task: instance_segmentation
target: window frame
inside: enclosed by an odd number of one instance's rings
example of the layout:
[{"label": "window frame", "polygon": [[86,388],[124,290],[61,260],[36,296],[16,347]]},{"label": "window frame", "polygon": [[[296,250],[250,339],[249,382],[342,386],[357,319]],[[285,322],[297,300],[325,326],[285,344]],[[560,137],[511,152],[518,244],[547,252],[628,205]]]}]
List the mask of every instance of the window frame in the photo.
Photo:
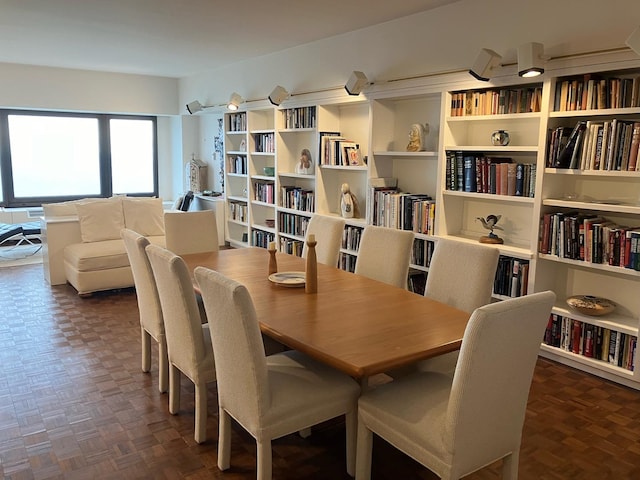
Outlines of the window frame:
[{"label": "window frame", "polygon": [[[126,192],[127,196],[153,196],[158,197],[159,192],[158,167],[158,125],[157,116],[74,112],[7,109],[0,109],[0,181],[2,185],[3,198],[0,198],[0,206],[9,208],[16,207],[38,207],[45,203],[61,202],[83,198],[106,198],[113,195],[111,160],[110,119],[138,120],[147,120],[152,122],[153,148],[153,192]],[[85,195],[22,197],[16,198],[13,186],[13,174],[8,121],[9,115],[93,118],[98,120],[99,164],[100,195]]]}]

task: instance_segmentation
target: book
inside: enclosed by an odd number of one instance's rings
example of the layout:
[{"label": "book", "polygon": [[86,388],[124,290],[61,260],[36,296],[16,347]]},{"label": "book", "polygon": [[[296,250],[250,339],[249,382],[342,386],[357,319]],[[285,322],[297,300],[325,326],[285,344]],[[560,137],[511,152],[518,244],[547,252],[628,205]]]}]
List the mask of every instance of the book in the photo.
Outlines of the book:
[{"label": "book", "polygon": [[639,170],[639,166],[637,161],[639,148],[640,144],[640,122],[637,121],[633,123],[632,133],[630,147],[629,155],[628,164],[627,170],[632,171]]},{"label": "book", "polygon": [[578,154],[580,147],[583,133],[586,127],[586,121],[578,121],[568,138],[567,143],[563,149],[558,155],[558,157],[554,166],[558,168],[569,168],[577,162]]}]

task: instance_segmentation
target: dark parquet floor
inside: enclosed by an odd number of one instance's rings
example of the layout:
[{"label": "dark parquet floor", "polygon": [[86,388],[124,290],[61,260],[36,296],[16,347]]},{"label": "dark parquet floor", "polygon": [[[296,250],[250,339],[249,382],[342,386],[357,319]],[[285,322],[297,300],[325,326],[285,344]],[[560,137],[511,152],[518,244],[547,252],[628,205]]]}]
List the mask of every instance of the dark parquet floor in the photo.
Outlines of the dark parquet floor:
[{"label": "dark parquet floor", "polygon": [[[217,417],[215,385],[209,391],[208,442],[198,446],[193,439],[193,386],[185,379],[182,384],[182,406],[178,416],[167,413],[167,396],[157,393],[157,349],[153,351],[154,358],[152,374],[141,373],[139,334],[136,300],[133,289],[80,299],[70,286],[50,287],[43,278],[42,265],[0,268],[0,475],[9,480],[51,479],[255,479],[255,442],[239,427],[233,429],[232,468],[223,474],[216,467]],[[520,462],[520,479],[640,479],[640,393],[540,358],[536,368],[526,418]],[[296,434],[274,441],[274,479],[348,479],[344,463],[344,425],[337,421],[320,425],[307,440]],[[435,479],[434,475],[377,438],[374,442],[374,480]],[[472,479],[500,479],[499,461],[468,477]]]}]

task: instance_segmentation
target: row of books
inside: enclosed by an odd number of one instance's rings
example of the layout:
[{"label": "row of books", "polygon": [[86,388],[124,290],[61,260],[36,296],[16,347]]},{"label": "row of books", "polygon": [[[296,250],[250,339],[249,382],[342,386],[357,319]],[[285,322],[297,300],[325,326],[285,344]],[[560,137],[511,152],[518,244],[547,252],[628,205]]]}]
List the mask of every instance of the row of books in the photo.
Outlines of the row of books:
[{"label": "row of books", "polygon": [[255,229],[251,229],[251,245],[254,246],[264,248],[268,248],[269,243],[275,241],[275,234],[261,230]]},{"label": "row of books", "polygon": [[245,175],[248,173],[247,164],[247,159],[246,155],[238,155],[236,156],[230,156],[228,159],[228,172],[234,174],[241,174]]},{"label": "row of books", "polygon": [[248,220],[248,207],[246,203],[242,202],[230,201],[228,204],[229,213],[228,214],[229,218],[233,220],[246,223]]},{"label": "row of books", "polygon": [[320,144],[319,165],[340,166],[359,166],[363,163],[359,144],[353,140],[341,136],[339,132],[320,132]]},{"label": "row of books", "polygon": [[564,80],[557,83],[555,88],[554,111],[572,111],[596,109],[640,107],[640,77],[622,78],[615,77],[607,78],[599,78],[590,74],[583,76]]},{"label": "row of books", "polygon": [[494,283],[493,294],[511,297],[518,297],[526,295],[528,290],[529,262],[530,261],[502,255],[499,258]]},{"label": "row of books", "polygon": [[279,212],[278,217],[279,222],[278,226],[280,233],[304,237],[306,233],[309,222],[309,217],[282,212]]},{"label": "row of books", "polygon": [[412,264],[429,268],[435,245],[434,241],[419,238],[415,238],[413,244],[410,263]]},{"label": "row of books", "polygon": [[499,89],[479,91],[472,90],[460,92],[455,92],[451,94],[451,116],[462,116],[508,114],[534,112],[540,112],[541,108],[542,88],[540,85],[535,87],[505,88]]},{"label": "row of books", "polygon": [[545,213],[541,219],[539,252],[565,258],[599,264],[606,264],[640,271],[640,227],[621,226],[596,214],[580,212],[557,212],[553,213]]},{"label": "row of books", "polygon": [[346,271],[354,273],[357,257],[344,252],[340,254],[339,263],[339,268]]},{"label": "row of books", "polygon": [[638,337],[556,314],[551,314],[545,332],[543,342],[548,345],[562,349],[566,351],[605,362],[628,370],[633,371]]},{"label": "row of books", "polygon": [[637,161],[640,144],[640,121],[614,119],[604,121],[579,121],[573,128],[561,126],[549,131],[547,159],[546,163],[549,167],[590,170],[640,171],[640,162]]},{"label": "row of books", "polygon": [[480,153],[457,151],[446,151],[445,182],[447,190],[529,197],[534,197],[537,168],[535,164],[521,163],[514,163],[510,157],[488,157]]},{"label": "row of books", "polygon": [[306,107],[290,108],[282,111],[284,122],[284,129],[310,128],[316,128],[316,106],[308,106]]},{"label": "row of books", "polygon": [[302,256],[302,251],[304,242],[298,240],[294,240],[286,237],[279,237],[279,251],[285,253],[292,255],[298,256],[298,257]]},{"label": "row of books", "polygon": [[342,248],[349,250],[356,251],[358,250],[363,229],[362,227],[347,225],[343,231],[342,244]]},{"label": "row of books", "polygon": [[424,271],[416,269],[410,268],[408,276],[408,290],[419,295],[424,295],[426,284],[427,275]]},{"label": "row of books", "polygon": [[245,112],[236,113],[227,115],[228,121],[229,122],[228,127],[228,131],[233,132],[245,132],[247,128],[247,116]]},{"label": "row of books", "polygon": [[266,182],[258,181],[253,183],[254,200],[263,202],[271,204],[275,204],[274,197],[274,193],[275,187],[273,182]]},{"label": "row of books", "polygon": [[254,152],[265,153],[275,153],[275,137],[273,133],[254,133],[255,148]]},{"label": "row of books", "polygon": [[396,191],[382,190],[376,190],[372,195],[373,203],[372,224],[383,227],[407,230],[430,235],[434,234],[435,226],[435,202],[429,194],[414,194]]},{"label": "row of books", "polygon": [[315,196],[313,191],[299,187],[289,186],[280,186],[280,206],[283,207],[308,212],[314,212]]}]

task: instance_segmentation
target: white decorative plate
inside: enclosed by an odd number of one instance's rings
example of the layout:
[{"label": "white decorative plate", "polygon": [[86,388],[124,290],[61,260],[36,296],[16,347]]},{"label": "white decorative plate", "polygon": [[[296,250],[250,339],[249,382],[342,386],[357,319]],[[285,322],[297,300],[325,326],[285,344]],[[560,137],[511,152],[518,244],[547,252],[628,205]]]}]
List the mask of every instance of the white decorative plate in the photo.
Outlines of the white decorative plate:
[{"label": "white decorative plate", "polygon": [[289,272],[279,272],[269,275],[268,280],[276,284],[287,287],[303,287],[305,284],[305,271],[291,271]]}]

